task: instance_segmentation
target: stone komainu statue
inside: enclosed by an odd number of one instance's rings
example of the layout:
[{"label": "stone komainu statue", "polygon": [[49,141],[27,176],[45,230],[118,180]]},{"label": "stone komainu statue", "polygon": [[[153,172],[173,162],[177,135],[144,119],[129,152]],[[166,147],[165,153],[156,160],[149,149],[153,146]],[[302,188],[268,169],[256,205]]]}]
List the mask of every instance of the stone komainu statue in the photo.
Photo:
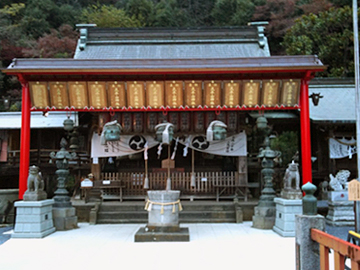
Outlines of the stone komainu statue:
[{"label": "stone komainu statue", "polygon": [[343,190],[347,190],[347,182],[350,175],[351,174],[349,170],[341,170],[336,174],[335,178],[332,174],[329,175],[330,179],[330,183],[329,183],[331,188],[336,191]]},{"label": "stone komainu statue", "polygon": [[27,182],[27,191],[32,192],[36,192],[43,191],[44,189],[44,182],[39,172],[39,167],[35,166],[31,166],[29,169],[29,174]]},{"label": "stone komainu statue", "polygon": [[[300,175],[298,169],[298,164],[293,161],[289,164],[284,176],[284,189],[287,190],[291,189],[300,190]],[[295,186],[292,185],[293,181],[294,179],[295,181]]]}]

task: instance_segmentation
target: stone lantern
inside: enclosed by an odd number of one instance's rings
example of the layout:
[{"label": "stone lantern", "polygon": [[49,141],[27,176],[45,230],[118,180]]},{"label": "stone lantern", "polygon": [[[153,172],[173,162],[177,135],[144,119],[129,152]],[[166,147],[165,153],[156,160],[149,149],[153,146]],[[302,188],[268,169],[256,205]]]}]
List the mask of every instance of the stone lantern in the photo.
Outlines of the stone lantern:
[{"label": "stone lantern", "polygon": [[60,149],[57,153],[53,152],[50,153],[50,157],[55,160],[57,169],[55,173],[59,176],[58,177],[57,190],[53,193],[55,193],[54,201],[55,201],[54,207],[67,207],[71,206],[70,199],[68,192],[65,187],[67,178],[69,174],[69,160],[76,159],[76,153],[70,153],[66,150],[67,142],[63,137],[60,143]]},{"label": "stone lantern", "polygon": [[265,136],[264,143],[264,148],[261,148],[257,157],[261,160],[261,165],[263,169],[261,170],[262,178],[264,182],[264,187],[261,193],[258,205],[254,210],[253,223],[253,227],[260,229],[272,229],[275,223],[276,209],[274,200],[275,198],[275,193],[272,182],[274,173],[274,159],[282,154],[278,151],[275,151],[270,148],[270,140],[269,135],[271,131],[270,127],[267,124],[267,120],[264,116],[260,116],[256,121],[258,129],[263,132]]},{"label": "stone lantern", "polygon": [[261,149],[257,157],[261,159],[261,165],[263,169],[261,171],[264,183],[264,189],[262,190],[262,194],[259,201],[259,206],[266,206],[275,205],[273,200],[275,197],[275,192],[273,188],[273,183],[272,183],[274,172],[274,158],[275,158],[279,155],[279,151],[275,151],[270,148],[270,141],[269,137],[265,137],[265,149]]},{"label": "stone lantern", "polygon": [[54,225],[58,231],[67,230],[77,228],[77,222],[76,209],[72,206],[68,192],[66,188],[66,181],[69,174],[69,160],[75,159],[76,153],[74,152],[70,153],[66,150],[67,142],[63,137],[60,143],[60,149],[57,153],[53,152],[50,153],[50,157],[55,160],[57,169],[55,173],[57,174],[57,190],[53,193],[55,194],[54,198],[53,215]]}]

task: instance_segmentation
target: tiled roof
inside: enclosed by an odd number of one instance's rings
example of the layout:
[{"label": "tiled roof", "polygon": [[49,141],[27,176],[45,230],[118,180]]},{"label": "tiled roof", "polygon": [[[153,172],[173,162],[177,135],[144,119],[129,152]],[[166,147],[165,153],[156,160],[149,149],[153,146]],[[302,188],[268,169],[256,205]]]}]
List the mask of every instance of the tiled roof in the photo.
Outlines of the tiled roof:
[{"label": "tiled roof", "polygon": [[355,88],[354,84],[335,82],[329,83],[324,84],[319,83],[309,84],[309,96],[314,93],[320,93],[321,97],[318,104],[319,105],[315,106],[311,100],[309,100],[310,117],[313,121],[322,122],[355,122],[356,118],[355,111]]},{"label": "tiled roof", "polygon": [[181,29],[155,28],[104,28],[88,27],[84,26],[80,31],[80,36],[74,58],[77,59],[197,59],[222,58],[269,57],[270,53],[266,37],[264,35],[264,26],[258,26],[235,27],[213,28],[185,28]]}]

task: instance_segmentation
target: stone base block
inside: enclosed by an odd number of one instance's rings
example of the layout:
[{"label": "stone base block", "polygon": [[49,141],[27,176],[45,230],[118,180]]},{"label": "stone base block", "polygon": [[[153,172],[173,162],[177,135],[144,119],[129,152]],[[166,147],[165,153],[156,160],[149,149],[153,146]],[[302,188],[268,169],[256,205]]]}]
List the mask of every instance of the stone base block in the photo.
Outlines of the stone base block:
[{"label": "stone base block", "polygon": [[295,230],[287,231],[281,229],[276,226],[274,226],[273,228],[273,232],[274,231],[280,235],[280,236],[285,237],[295,237]]},{"label": "stone base block", "polygon": [[253,221],[253,226],[254,228],[263,229],[272,229],[275,223],[275,219],[276,211],[275,207],[258,207],[260,206],[254,208],[254,215],[252,219]]},{"label": "stone base block", "polygon": [[26,191],[23,196],[23,200],[26,201],[37,201],[46,200],[47,198],[47,193],[44,191],[36,191],[38,192],[32,191]]},{"label": "stone base block", "polygon": [[257,216],[253,216],[253,226],[254,228],[263,229],[272,229],[275,223],[275,217],[269,217]]},{"label": "stone base block", "polygon": [[333,226],[354,226],[355,222],[354,206],[354,202],[352,201],[328,201],[328,213],[326,217],[326,223]]},{"label": "stone base block", "polygon": [[135,235],[135,242],[188,242],[190,241],[189,230],[188,228],[182,228],[181,227],[179,231],[167,231],[162,228],[158,230],[150,230],[149,231],[147,227],[143,227],[139,229]]},{"label": "stone base block", "polygon": [[16,219],[15,223],[14,232],[12,235],[12,238],[41,238],[46,236],[52,233],[56,230],[53,224],[52,213],[52,206],[55,202],[52,200],[45,200],[41,201],[23,201],[15,202],[16,212]]},{"label": "stone base block", "polygon": [[346,190],[341,190],[339,191],[334,191],[328,192],[328,198],[326,198],[330,201],[348,201],[348,191]]},{"label": "stone base block", "polygon": [[291,189],[285,189],[281,191],[281,196],[283,199],[294,200],[301,200],[302,198],[302,193],[300,189],[299,190]]},{"label": "stone base block", "polygon": [[273,230],[282,236],[287,237],[295,237],[295,215],[302,215],[302,200],[291,200],[280,198],[275,198],[274,200],[276,204],[276,214],[275,225],[273,228]]},{"label": "stone base block", "polygon": [[74,229],[78,228],[77,223],[76,209],[73,207],[67,207],[65,208],[53,208],[53,218],[54,224],[57,230],[61,231]]},{"label": "stone base block", "polygon": [[243,223],[243,219],[244,220],[242,208],[238,206],[236,206],[235,209],[235,215],[236,223]]}]

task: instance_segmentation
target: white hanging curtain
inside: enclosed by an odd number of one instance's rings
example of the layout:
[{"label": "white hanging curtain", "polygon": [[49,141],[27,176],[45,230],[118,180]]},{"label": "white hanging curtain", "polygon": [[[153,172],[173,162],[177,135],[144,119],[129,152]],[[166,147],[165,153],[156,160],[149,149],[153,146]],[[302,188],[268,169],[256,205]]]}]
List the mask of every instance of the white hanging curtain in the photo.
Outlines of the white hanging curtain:
[{"label": "white hanging curtain", "polygon": [[341,138],[343,139],[331,138],[329,140],[329,148],[330,158],[333,159],[338,159],[348,157],[350,160],[355,153],[356,155],[356,140],[353,138],[349,139]]}]

